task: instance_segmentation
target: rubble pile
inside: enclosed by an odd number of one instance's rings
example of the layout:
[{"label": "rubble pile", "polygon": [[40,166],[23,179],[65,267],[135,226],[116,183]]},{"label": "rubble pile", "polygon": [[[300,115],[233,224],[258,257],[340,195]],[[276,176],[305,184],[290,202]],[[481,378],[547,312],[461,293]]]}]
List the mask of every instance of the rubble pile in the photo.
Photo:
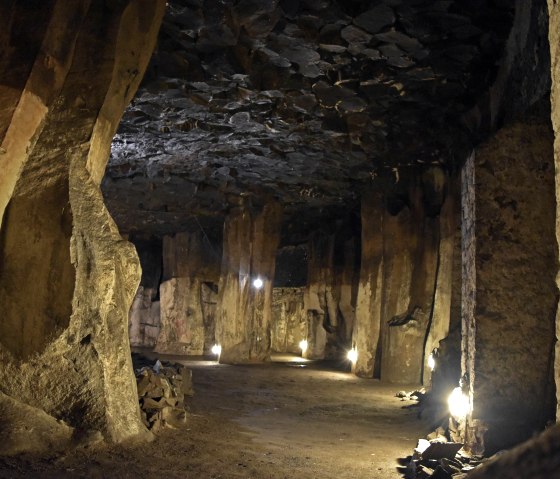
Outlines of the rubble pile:
[{"label": "rubble pile", "polygon": [[147,428],[156,434],[162,427],[176,427],[186,422],[187,415],[184,398],[193,395],[192,382],[192,371],[180,364],[168,363],[162,364],[158,359],[153,366],[145,366],[136,371],[137,387],[142,419]]},{"label": "rubble pile", "polygon": [[427,439],[420,439],[409,464],[407,477],[411,479],[459,479],[466,478],[468,473],[483,462],[482,456],[471,455],[462,449],[463,443],[449,442],[446,437],[442,428],[439,428],[429,435]]},{"label": "rubble pile", "polygon": [[401,401],[418,401],[418,403],[422,403],[426,397],[426,392],[425,388],[421,388],[421,389],[413,391],[407,392],[403,390],[396,393],[394,396],[401,399]]}]

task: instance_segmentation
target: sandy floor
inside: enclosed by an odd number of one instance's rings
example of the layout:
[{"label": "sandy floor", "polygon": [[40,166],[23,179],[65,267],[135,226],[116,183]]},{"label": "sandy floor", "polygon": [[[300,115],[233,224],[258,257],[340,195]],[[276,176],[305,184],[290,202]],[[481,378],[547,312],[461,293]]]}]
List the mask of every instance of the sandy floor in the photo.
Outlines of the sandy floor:
[{"label": "sandy floor", "polygon": [[201,361],[187,363],[192,368],[196,396],[189,400],[190,417],[185,429],[165,430],[153,443],[106,448],[97,446],[42,458],[20,457],[0,460],[0,478],[157,478],[214,479],[250,478],[261,479],[322,479],[401,478],[398,460],[410,454],[418,439],[429,431],[416,417],[416,409],[402,409],[407,404],[394,397],[396,390],[413,388],[381,384],[377,381],[359,379],[347,373],[330,369],[324,364],[307,363],[285,355],[268,365],[230,366]]}]

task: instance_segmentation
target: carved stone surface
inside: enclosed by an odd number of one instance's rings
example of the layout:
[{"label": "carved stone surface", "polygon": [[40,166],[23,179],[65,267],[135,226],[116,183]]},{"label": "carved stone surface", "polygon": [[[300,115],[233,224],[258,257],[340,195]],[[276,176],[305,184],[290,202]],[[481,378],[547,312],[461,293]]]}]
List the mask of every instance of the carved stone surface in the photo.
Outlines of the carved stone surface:
[{"label": "carved stone surface", "polygon": [[[260,212],[251,212],[247,207],[231,212],[226,221],[224,229],[223,256],[216,314],[216,339],[222,348],[220,362],[235,363],[266,360],[270,354],[270,339],[272,295],[272,285],[274,280],[275,256],[279,240],[282,214],[280,204],[268,202]],[[262,282],[261,288],[256,287],[254,283],[259,278]]]},{"label": "carved stone surface", "polygon": [[468,383],[473,403],[472,420],[483,420],[489,427],[484,439],[488,452],[507,447],[527,438],[554,416],[554,390],[550,371],[555,332],[557,255],[554,239],[554,195],[552,136],[548,116],[534,115],[505,127],[478,149],[465,168],[463,206],[464,267],[463,278],[463,372],[468,374]]},{"label": "carved stone surface", "polygon": [[[132,245],[123,240],[104,204],[99,185],[109,154],[111,141],[125,107],[134,95],[154,46],[166,2],[141,0],[124,1],[107,12],[105,2],[54,0],[30,7],[12,2],[1,7],[1,18],[12,19],[2,34],[13,40],[8,56],[26,51],[18,69],[11,71],[10,61],[0,63],[0,99],[12,101],[0,117],[0,215],[2,219],[1,244],[0,301],[4,307],[0,327],[0,383],[11,404],[25,413],[30,406],[83,431],[97,431],[110,441],[119,441],[147,433],[140,421],[128,339],[127,314],[140,278],[137,256]],[[17,415],[2,417],[3,428],[17,427]],[[22,450],[37,449],[37,440],[20,438]],[[26,31],[21,22],[34,25],[39,18],[42,24],[29,30],[29,39],[14,32]],[[61,427],[52,436],[53,442],[67,440]],[[50,426],[40,417],[41,430]],[[46,441],[44,447],[56,447]]]},{"label": "carved stone surface", "polygon": [[297,354],[301,354],[300,341],[307,339],[307,315],[305,310],[303,297],[304,295],[303,288],[273,288],[271,336],[271,347],[273,351],[280,352],[287,352]]}]

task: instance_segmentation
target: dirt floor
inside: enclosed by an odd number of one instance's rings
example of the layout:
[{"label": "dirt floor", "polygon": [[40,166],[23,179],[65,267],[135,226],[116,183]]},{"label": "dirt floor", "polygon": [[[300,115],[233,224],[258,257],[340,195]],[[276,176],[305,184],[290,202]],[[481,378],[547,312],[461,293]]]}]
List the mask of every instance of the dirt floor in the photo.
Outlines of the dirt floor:
[{"label": "dirt floor", "polygon": [[0,459],[0,478],[153,478],[214,479],[252,478],[257,479],[346,479],[401,478],[399,459],[409,456],[418,439],[429,432],[427,426],[417,419],[417,408],[402,408],[411,404],[393,397],[398,390],[412,390],[413,386],[384,385],[375,380],[365,380],[335,369],[330,364],[309,362],[291,356],[276,356],[275,361],[264,365],[236,366],[219,365],[209,361],[189,361],[184,363],[193,369],[195,396],[188,401],[190,414],[184,429],[165,430],[151,443],[106,447],[98,445],[46,457],[19,457]]}]

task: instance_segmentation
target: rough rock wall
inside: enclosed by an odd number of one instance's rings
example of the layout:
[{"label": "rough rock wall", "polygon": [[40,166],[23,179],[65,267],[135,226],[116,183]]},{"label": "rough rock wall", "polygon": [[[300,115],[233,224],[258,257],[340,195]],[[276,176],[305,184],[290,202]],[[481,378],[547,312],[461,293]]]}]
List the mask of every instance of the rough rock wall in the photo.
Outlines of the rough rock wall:
[{"label": "rough rock wall", "polygon": [[[551,104],[551,115],[553,128],[555,133],[554,148],[556,188],[556,233],[558,245],[560,242],[560,4],[555,0],[548,0],[549,16],[549,40],[551,57],[552,73]],[[560,342],[556,342],[555,365],[555,376],[557,392],[557,420],[560,420]],[[560,308],[558,308],[556,323],[556,338],[560,340]],[[557,283],[560,287],[560,276],[557,276]]]},{"label": "rough rock wall", "polygon": [[160,286],[160,316],[159,333],[155,350],[159,353],[193,355],[201,355],[209,352],[214,342],[214,326],[215,313],[211,296],[218,281],[220,264],[218,254],[210,244],[202,231],[177,233],[173,236],[165,236],[163,240],[163,281]]},{"label": "rough rock wall", "polygon": [[554,227],[553,137],[548,118],[529,116],[524,120],[505,127],[478,149],[465,166],[463,195],[463,269],[463,372],[468,374],[468,382],[474,409],[467,425],[476,425],[477,420],[483,421],[489,429],[484,438],[487,452],[516,444],[541,428],[555,414],[551,411],[554,387],[552,382],[554,337],[557,294],[555,279],[558,269]]},{"label": "rough rock wall", "polygon": [[201,300],[201,280],[196,277],[179,277],[164,281],[160,286],[160,326],[155,351],[167,354],[190,355],[202,355],[204,351],[204,341],[205,337],[204,322]]},{"label": "rough rock wall", "polygon": [[[2,39],[8,47],[0,65],[0,97],[3,108],[0,129],[0,214],[2,221],[0,252],[0,301],[4,308],[0,326],[1,390],[6,394],[82,430],[98,430],[109,440],[118,441],[146,432],[140,420],[127,333],[127,313],[140,278],[137,256],[132,245],[123,240],[104,205],[99,185],[108,157],[111,141],[122,113],[137,88],[154,46],[165,5],[163,1],[133,0],[109,7],[103,1],[82,1],[55,0],[27,7],[21,2],[2,7],[2,18],[8,19],[8,31],[3,31]],[[29,39],[17,32],[26,31],[25,25],[36,25],[37,18],[42,18],[47,26],[42,33],[38,27],[31,27]],[[11,64],[24,64],[15,79],[12,74]],[[17,241],[25,237],[24,248]]]},{"label": "rough rock wall", "polygon": [[337,305],[334,296],[333,285],[334,281],[333,260],[334,235],[317,232],[311,236],[309,243],[308,278],[304,299],[307,318],[307,334],[308,348],[303,357],[311,359],[324,359],[327,352],[328,333],[327,328],[332,332],[337,326]]},{"label": "rough rock wall", "polygon": [[[423,384],[429,384],[431,379],[431,372],[426,360],[435,348],[438,348],[441,341],[448,337],[452,321],[452,304],[453,288],[460,290],[460,284],[453,283],[454,269],[458,267],[455,261],[455,254],[461,238],[457,238],[457,213],[460,207],[460,186],[455,184],[451,186],[443,204],[439,217],[439,244],[436,285],[434,294],[432,315],[424,350],[424,357]],[[459,319],[456,315],[455,322]]]},{"label": "rough rock wall", "polygon": [[330,233],[319,231],[315,232],[309,240],[308,281],[304,295],[305,309],[307,316],[307,332],[305,338],[308,342],[308,348],[304,356],[311,359],[338,359],[346,355],[346,351],[350,348],[355,319],[356,296],[358,287],[357,274],[359,270],[357,263],[357,242],[348,224],[340,223],[335,226],[335,231]]},{"label": "rough rock wall", "polygon": [[[216,340],[222,346],[221,363],[235,363],[266,360],[270,353],[270,338],[272,295],[272,287],[275,269],[275,256],[279,241],[282,217],[282,207],[277,203],[272,202],[266,204],[260,212],[252,213],[248,207],[241,207],[231,212],[224,224],[223,251],[216,317]],[[260,277],[264,286],[259,290],[253,286],[253,281]]]},{"label": "rough rock wall", "polygon": [[383,270],[384,266],[383,249],[383,196],[373,191],[363,196],[361,207],[362,229],[362,239],[361,266],[356,308],[356,316],[352,342],[358,353],[357,360],[352,369],[357,376],[368,377],[373,376],[381,325]]},{"label": "rough rock wall", "polygon": [[552,479],[557,477],[560,469],[560,425],[555,425],[540,435],[500,455],[476,469],[467,475],[467,479],[509,479],[513,477],[532,479]]},{"label": "rough rock wall", "polygon": [[391,329],[388,324],[390,319],[406,312],[409,306],[412,277],[414,248],[414,239],[412,223],[412,214],[409,207],[405,207],[394,216],[385,210],[383,221],[383,243],[384,275],[382,287],[382,313],[381,330],[377,351],[378,357],[376,362],[375,375],[385,379],[391,376],[398,378],[399,373],[393,374],[393,366],[394,356],[401,356],[402,352],[399,347],[390,347]]},{"label": "rough rock wall", "polygon": [[[433,305],[439,261],[438,253],[439,237],[439,218],[427,215],[423,188],[412,187],[410,194],[411,210],[411,221],[410,236],[402,240],[408,243],[411,252],[409,256],[411,273],[406,309],[399,311],[394,315],[383,318],[388,324],[386,342],[382,348],[382,364],[386,367],[381,370],[381,378],[386,381],[397,383],[414,384],[421,382],[424,365],[424,348],[433,318]],[[449,320],[449,313],[442,321]],[[386,290],[386,283],[381,287]],[[387,241],[386,234],[382,240]]]},{"label": "rough rock wall", "polygon": [[273,288],[272,316],[271,339],[271,350],[278,352],[285,352],[297,354],[301,352],[299,342],[307,338],[307,315],[304,306],[304,288]]},{"label": "rough rock wall", "polygon": [[375,376],[389,382],[414,384],[429,381],[429,374],[425,373],[427,356],[447,335],[449,331],[453,285],[453,260],[456,249],[456,227],[458,195],[452,192],[450,178],[441,168],[429,168],[413,179],[407,188],[396,184],[393,190],[366,193],[362,199],[362,258],[353,343],[359,355],[354,370],[356,374],[367,377]]},{"label": "rough rock wall", "polygon": [[150,348],[155,346],[159,334],[160,322],[160,300],[154,301],[154,298],[157,294],[157,290],[140,285],[134,298],[129,314],[129,338],[131,346],[140,347],[146,347]]},{"label": "rough rock wall", "polygon": [[159,333],[160,313],[159,288],[162,274],[162,241],[158,238],[151,238],[133,237],[129,239],[134,244],[139,257],[142,273],[140,283],[129,313],[129,338],[131,346],[152,348],[155,344]]}]

